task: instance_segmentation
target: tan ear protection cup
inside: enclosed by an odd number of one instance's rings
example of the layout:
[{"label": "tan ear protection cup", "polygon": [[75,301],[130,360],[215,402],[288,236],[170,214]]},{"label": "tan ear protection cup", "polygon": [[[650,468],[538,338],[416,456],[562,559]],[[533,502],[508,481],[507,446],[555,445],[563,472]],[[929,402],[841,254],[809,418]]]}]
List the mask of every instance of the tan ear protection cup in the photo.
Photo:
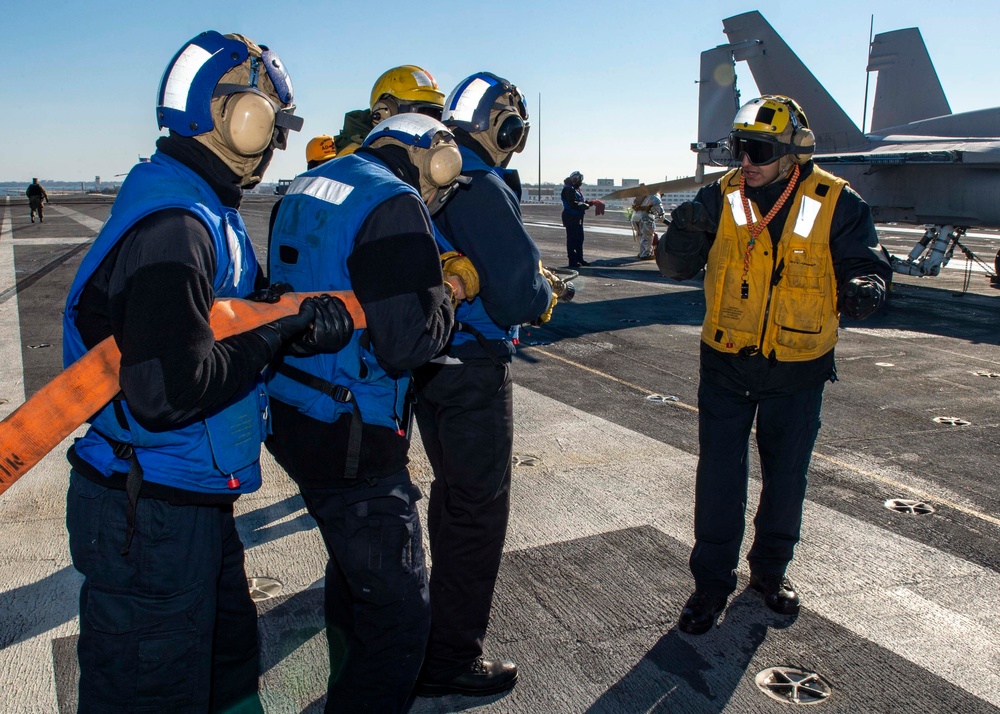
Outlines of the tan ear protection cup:
[{"label": "tan ear protection cup", "polygon": [[[792,142],[794,146],[808,149],[815,146],[815,137],[813,133],[810,129],[803,127],[799,127],[793,135]],[[803,164],[809,161],[812,157],[812,153],[793,154],[796,163]]]},{"label": "tan ear protection cup", "polygon": [[242,156],[253,156],[263,153],[272,140],[275,123],[274,109],[266,98],[252,92],[239,92],[228,97],[222,109],[220,132],[223,138],[231,149]]},{"label": "tan ear protection cup", "polygon": [[437,187],[446,187],[453,183],[460,173],[462,166],[462,160],[460,152],[455,144],[445,143],[432,148],[424,152],[425,158],[420,173]]},{"label": "tan ear protection cup", "polygon": [[398,103],[392,96],[384,95],[373,106],[371,110],[371,121],[373,127],[392,116],[398,114]]},{"label": "tan ear protection cup", "polygon": [[[791,141],[793,146],[808,149],[815,146],[815,136],[808,126],[808,121],[800,106],[790,98],[778,98],[788,111],[793,130]],[[793,161],[798,164],[803,164],[811,160],[811,153],[792,154]]]}]

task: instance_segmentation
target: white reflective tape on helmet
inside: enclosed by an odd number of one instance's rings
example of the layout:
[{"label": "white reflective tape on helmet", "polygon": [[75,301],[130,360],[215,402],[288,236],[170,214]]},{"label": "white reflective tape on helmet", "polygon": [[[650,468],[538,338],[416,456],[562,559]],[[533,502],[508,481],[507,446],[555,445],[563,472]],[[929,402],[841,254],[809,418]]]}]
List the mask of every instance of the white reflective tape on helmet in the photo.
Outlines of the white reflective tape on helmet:
[{"label": "white reflective tape on helmet", "polygon": [[433,118],[420,113],[405,113],[395,115],[378,124],[365,138],[362,145],[367,148],[380,138],[392,138],[406,145],[422,148],[430,148],[434,137],[441,132],[451,135],[450,130],[440,122]]},{"label": "white reflective tape on helmet", "polygon": [[413,70],[411,74],[418,87],[425,87],[436,88],[436,85],[433,79],[423,70]]},{"label": "white reflective tape on helmet", "polygon": [[[747,224],[746,217],[742,202],[741,196],[739,191],[733,191],[727,195],[732,213],[737,226],[743,226]],[[754,212],[752,204],[750,205],[751,219],[754,224],[759,220]]]},{"label": "white reflective tape on helmet", "polygon": [[187,46],[174,63],[164,85],[162,105],[163,107],[180,111],[186,111],[190,89],[196,75],[204,65],[213,55],[201,47],[193,44]]},{"label": "white reflective tape on helmet", "polygon": [[812,230],[817,217],[822,205],[820,202],[808,196],[803,196],[800,204],[798,216],[794,228],[794,233],[804,238],[808,238]]},{"label": "white reflective tape on helmet", "polygon": [[442,117],[443,122],[450,120],[464,122],[472,122],[477,109],[486,92],[494,85],[481,78],[476,78],[463,89],[460,94],[450,99],[446,104]]},{"label": "white reflective tape on helmet", "polygon": [[285,195],[300,194],[307,195],[338,206],[344,202],[354,189],[354,187],[329,178],[317,176],[299,176],[292,182]]}]

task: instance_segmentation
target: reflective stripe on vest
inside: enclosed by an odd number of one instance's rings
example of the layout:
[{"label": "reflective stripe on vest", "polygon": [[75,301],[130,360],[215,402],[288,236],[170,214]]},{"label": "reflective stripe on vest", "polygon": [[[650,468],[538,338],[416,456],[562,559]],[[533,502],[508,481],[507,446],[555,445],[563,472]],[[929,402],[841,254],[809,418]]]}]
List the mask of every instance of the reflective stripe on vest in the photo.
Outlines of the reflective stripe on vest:
[{"label": "reflective stripe on vest", "polygon": [[[302,174],[292,182],[276,215],[270,243],[269,267],[271,281],[289,284],[297,291],[351,290],[347,260],[353,249],[357,233],[375,208],[395,196],[409,193],[419,197],[417,191],[397,177],[374,157],[363,153],[339,157]],[[302,358],[285,356],[284,364],[337,387],[346,389],[353,395],[364,423],[383,426],[396,430],[402,427],[403,405],[410,378],[409,371],[394,379],[382,368],[365,336],[365,331],[358,329],[346,347],[335,354],[323,354]],[[295,407],[312,418],[329,423],[353,411],[352,403],[335,399],[332,394],[293,378],[295,372],[274,370],[268,375],[267,390],[272,397]]]},{"label": "reflective stripe on vest", "polygon": [[[836,309],[837,287],[829,245],[831,223],[837,199],[846,182],[814,166],[812,172],[796,188],[780,239],[775,247],[766,228],[759,234],[750,256],[745,299],[741,297],[743,286],[744,258],[750,235],[739,191],[738,169],[731,171],[719,182],[725,189],[720,227],[709,254],[705,280],[706,312],[701,339],[716,350],[729,353],[755,348],[767,356],[786,362],[805,361],[822,356],[836,345],[839,316]],[[752,219],[756,224],[762,212],[751,202]]]}]

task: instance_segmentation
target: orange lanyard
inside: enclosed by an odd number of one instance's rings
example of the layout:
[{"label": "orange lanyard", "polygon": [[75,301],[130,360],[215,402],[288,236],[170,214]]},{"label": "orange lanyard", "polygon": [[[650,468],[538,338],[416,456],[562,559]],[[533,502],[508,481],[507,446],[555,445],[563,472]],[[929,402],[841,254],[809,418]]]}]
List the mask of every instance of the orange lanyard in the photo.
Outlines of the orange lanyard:
[{"label": "orange lanyard", "polygon": [[769,223],[783,206],[794,191],[800,174],[800,167],[796,164],[787,186],[775,204],[763,219],[755,224],[753,220],[753,214],[748,200],[745,193],[745,177],[741,170],[739,190],[749,232],[751,236],[745,251],[741,291],[741,298],[746,299],[748,295],[748,287],[747,278],[749,273],[750,255],[756,243],[756,238]]}]

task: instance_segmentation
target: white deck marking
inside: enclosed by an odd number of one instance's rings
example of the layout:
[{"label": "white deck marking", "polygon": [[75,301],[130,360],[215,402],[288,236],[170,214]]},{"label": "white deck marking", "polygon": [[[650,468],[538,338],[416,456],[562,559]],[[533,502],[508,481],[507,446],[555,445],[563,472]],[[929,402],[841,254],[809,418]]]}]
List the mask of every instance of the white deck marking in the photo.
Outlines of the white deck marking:
[{"label": "white deck marking", "polygon": [[104,223],[104,222],[87,215],[74,210],[62,205],[50,205],[47,210],[69,218],[73,220],[98,234]]},{"label": "white deck marking", "polygon": [[[803,520],[803,534],[789,573],[803,594],[803,605],[858,636],[884,648],[996,706],[1000,706],[1000,624],[995,593],[1000,591],[1000,574],[940,550],[807,500]],[[541,468],[515,471],[512,493],[517,497],[506,549],[523,549],[649,524],[683,543],[693,545],[693,511],[696,456],[524,388],[515,386],[515,453],[529,453],[541,458]],[[751,478],[747,513],[755,512],[761,483]],[[754,529],[749,519],[740,568],[746,573],[746,555]]]},{"label": "white deck marking", "polygon": [[[25,399],[17,291],[12,291],[11,298],[0,304],[0,400],[4,400],[0,407],[0,417],[5,417],[23,403]],[[12,217],[9,197],[5,197],[2,222],[0,222],[0,294],[16,286],[14,258]]]}]

